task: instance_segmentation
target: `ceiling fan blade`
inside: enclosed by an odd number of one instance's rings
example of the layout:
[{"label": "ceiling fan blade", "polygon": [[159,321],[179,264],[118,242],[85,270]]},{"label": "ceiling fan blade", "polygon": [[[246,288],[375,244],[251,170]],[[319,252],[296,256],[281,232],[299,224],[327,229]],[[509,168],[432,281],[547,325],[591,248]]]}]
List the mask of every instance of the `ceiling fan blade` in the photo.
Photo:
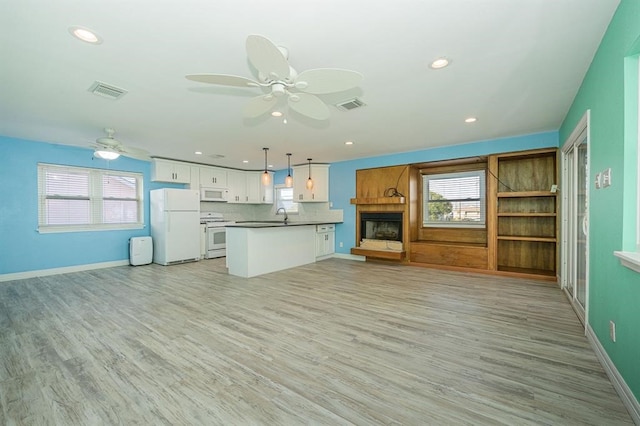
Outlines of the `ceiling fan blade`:
[{"label": "ceiling fan blade", "polygon": [[120,149],[116,148],[122,155],[133,158],[141,160],[150,160],[149,152],[143,149],[130,147],[121,146],[118,148]]},{"label": "ceiling fan blade", "polygon": [[363,77],[359,72],[349,70],[326,68],[324,69],[313,69],[301,72],[296,78],[295,85],[297,89],[307,93],[316,94],[325,94],[344,91],[357,87],[360,83]]},{"label": "ceiling fan blade", "polygon": [[245,107],[243,111],[244,116],[250,118],[255,118],[268,112],[278,102],[277,98],[271,95],[261,95],[251,99]]},{"label": "ceiling fan blade", "polygon": [[191,74],[184,76],[189,80],[204,83],[221,85],[239,87],[257,87],[261,85],[257,82],[245,77],[231,75],[219,74]]},{"label": "ceiling fan blade", "polygon": [[96,139],[96,143],[101,146],[110,148],[114,148],[119,146],[122,144],[114,138],[112,137],[101,137]]},{"label": "ceiling fan blade", "polygon": [[246,47],[247,55],[252,65],[264,76],[271,80],[283,80],[289,78],[290,74],[290,67],[286,58],[279,48],[266,38],[259,35],[248,35],[246,42]]},{"label": "ceiling fan blade", "polygon": [[288,103],[293,110],[305,116],[318,120],[327,120],[330,116],[330,111],[326,104],[314,95],[305,93],[297,93],[289,96]]}]

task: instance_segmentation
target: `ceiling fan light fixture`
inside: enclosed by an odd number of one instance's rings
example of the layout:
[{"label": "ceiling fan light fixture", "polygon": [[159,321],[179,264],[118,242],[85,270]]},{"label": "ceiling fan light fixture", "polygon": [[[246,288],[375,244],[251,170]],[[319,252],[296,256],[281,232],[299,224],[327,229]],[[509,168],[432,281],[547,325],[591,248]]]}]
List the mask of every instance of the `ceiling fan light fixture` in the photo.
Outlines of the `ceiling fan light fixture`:
[{"label": "ceiling fan light fixture", "polygon": [[109,160],[113,160],[117,159],[120,155],[118,152],[111,150],[102,149],[94,151],[94,156],[102,159]]},{"label": "ceiling fan light fixture", "polygon": [[280,117],[284,114],[280,111],[274,111],[270,114],[274,117]]}]

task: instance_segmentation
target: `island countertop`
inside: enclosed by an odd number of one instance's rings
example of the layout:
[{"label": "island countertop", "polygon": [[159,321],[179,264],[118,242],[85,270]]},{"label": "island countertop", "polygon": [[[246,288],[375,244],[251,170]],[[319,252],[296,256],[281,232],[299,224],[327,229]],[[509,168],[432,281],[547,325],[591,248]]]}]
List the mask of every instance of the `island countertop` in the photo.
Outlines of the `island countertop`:
[{"label": "island countertop", "polygon": [[317,225],[332,224],[341,223],[343,222],[327,221],[289,221],[285,223],[282,221],[247,221],[245,222],[238,222],[231,224],[226,225],[227,228],[231,227],[238,228],[261,228],[284,227]]}]

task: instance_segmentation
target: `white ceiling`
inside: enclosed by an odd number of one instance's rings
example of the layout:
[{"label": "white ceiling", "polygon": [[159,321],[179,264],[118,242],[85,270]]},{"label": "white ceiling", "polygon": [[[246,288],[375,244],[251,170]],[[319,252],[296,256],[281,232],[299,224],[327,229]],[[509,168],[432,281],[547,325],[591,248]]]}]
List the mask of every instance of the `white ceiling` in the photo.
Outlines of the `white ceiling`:
[{"label": "white ceiling", "polygon": [[[116,138],[126,144],[148,150],[151,155],[239,168],[263,168],[263,147],[270,147],[269,160],[277,169],[286,167],[286,152],[293,152],[292,163],[339,161],[558,129],[575,95],[619,0],[402,0],[376,3],[369,0],[208,0],[82,0],[4,0],[0,2],[0,135],[86,147],[109,127],[116,128]],[[289,49],[289,62],[299,72],[314,68],[332,67],[356,70],[365,75],[359,89],[322,98],[332,104],[357,95],[367,106],[346,112],[330,106],[331,119],[321,123],[288,114],[288,124],[270,116],[250,121],[242,118],[242,108],[259,89],[227,88],[188,81],[184,75],[196,73],[221,73],[252,77],[246,57],[245,41],[248,34],[260,34]],[[96,80],[127,89],[128,93],[119,100],[104,99],[87,91]],[[95,30],[105,41],[93,46],[73,38],[66,29],[75,24]],[[441,70],[430,69],[428,64],[440,55],[452,59],[451,66]],[[463,123],[467,116],[477,116],[477,123]],[[220,159],[210,158],[212,154],[225,155]]]}]

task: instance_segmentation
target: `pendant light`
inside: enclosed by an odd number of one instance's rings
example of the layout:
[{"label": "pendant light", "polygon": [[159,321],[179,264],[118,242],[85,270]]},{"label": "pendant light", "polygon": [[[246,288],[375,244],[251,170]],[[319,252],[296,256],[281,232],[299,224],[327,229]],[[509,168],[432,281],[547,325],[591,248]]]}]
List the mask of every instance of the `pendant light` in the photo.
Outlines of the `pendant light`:
[{"label": "pendant light", "polygon": [[309,175],[308,179],[306,183],[306,187],[309,191],[310,190],[313,188],[314,183],[311,177],[311,163],[312,159],[310,158],[308,158],[309,166]]},{"label": "pendant light", "polygon": [[265,187],[269,185],[271,181],[271,177],[268,171],[267,158],[267,151],[270,149],[265,147],[264,149],[263,147],[265,157],[265,161],[264,172],[262,175],[262,183]]},{"label": "pendant light", "polygon": [[288,174],[285,179],[285,187],[290,188],[293,186],[293,179],[291,175],[291,171],[290,160],[292,154],[291,153],[287,153],[288,161],[288,169],[287,167]]}]

